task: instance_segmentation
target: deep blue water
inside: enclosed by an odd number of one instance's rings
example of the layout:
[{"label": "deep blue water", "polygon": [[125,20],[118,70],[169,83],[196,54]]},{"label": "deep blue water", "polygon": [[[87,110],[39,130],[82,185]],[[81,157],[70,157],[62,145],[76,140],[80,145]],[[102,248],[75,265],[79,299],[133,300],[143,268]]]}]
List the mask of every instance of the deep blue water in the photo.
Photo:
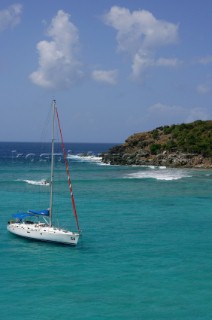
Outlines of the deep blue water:
[{"label": "deep blue water", "polygon": [[[50,154],[51,150],[51,144],[43,142],[44,143],[38,142],[0,142],[0,160],[11,158],[14,160],[27,159],[27,155],[29,159],[31,159],[30,154],[34,154],[36,157],[45,152]],[[96,155],[99,153],[106,151],[115,144],[109,143],[66,143],[65,145],[67,154],[69,152],[73,154],[86,153],[91,152]],[[55,146],[56,151],[61,151],[61,147],[60,143],[56,143],[56,148]]]},{"label": "deep blue water", "polygon": [[[1,318],[9,320],[15,319],[44,320],[65,319],[84,320],[110,319],[179,320],[208,320],[212,318],[211,294],[212,290],[212,171],[204,170],[109,166],[103,165],[95,158],[73,157],[69,159],[70,168],[80,226],[83,232],[82,238],[77,247],[63,246],[26,240],[9,234],[6,229],[7,221],[14,212],[49,207],[48,187],[39,185],[40,181],[49,177],[49,162],[46,156],[40,157],[41,153],[50,152],[46,147],[40,152],[37,144],[0,143],[0,252],[1,256],[0,271],[0,302]],[[55,175],[55,206],[58,212],[55,221],[59,221],[65,227],[76,228],[72,213],[69,209],[70,199],[67,188],[67,180],[63,172],[63,164],[58,156]],[[98,154],[112,146],[103,144],[71,144],[66,147],[74,154],[91,152]]]}]

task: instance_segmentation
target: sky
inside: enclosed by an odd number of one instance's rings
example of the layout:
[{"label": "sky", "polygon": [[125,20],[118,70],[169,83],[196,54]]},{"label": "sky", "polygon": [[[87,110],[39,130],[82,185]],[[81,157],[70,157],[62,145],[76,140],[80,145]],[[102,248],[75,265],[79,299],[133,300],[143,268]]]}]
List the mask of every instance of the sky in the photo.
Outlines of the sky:
[{"label": "sky", "polygon": [[58,1],[54,0],[0,0],[0,41],[1,45],[0,56],[0,141],[38,141],[53,99],[56,99],[60,115],[64,139],[68,142],[99,142],[122,143],[131,135],[138,132],[148,131],[160,126],[191,122],[197,120],[207,120],[212,119],[212,0],[62,0]]}]

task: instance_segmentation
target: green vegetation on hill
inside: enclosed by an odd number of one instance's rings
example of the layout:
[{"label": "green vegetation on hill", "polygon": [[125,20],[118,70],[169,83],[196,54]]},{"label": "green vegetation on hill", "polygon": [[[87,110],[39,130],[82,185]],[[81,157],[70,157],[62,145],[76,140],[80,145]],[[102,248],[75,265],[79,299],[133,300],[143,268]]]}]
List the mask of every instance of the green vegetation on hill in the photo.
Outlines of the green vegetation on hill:
[{"label": "green vegetation on hill", "polygon": [[118,165],[151,165],[162,166],[181,167],[212,168],[212,121],[201,121],[199,120],[192,123],[159,127],[151,131],[141,133],[137,133],[127,138],[124,144],[116,146],[112,148],[102,155],[102,162]]},{"label": "green vegetation on hill", "polygon": [[166,151],[172,152],[176,151],[196,154],[200,154],[206,157],[212,156],[212,121],[203,121],[199,120],[192,123],[159,127],[151,131],[143,133],[138,133],[131,136],[125,142],[124,146],[129,152],[130,149],[141,148],[148,150],[152,154],[157,154]]}]

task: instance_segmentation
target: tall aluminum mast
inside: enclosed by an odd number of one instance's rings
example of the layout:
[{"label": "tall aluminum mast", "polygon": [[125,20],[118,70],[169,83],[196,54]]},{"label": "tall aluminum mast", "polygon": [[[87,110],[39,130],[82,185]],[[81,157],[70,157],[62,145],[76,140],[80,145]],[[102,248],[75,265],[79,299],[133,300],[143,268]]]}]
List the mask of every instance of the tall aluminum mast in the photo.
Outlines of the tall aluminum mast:
[{"label": "tall aluminum mast", "polygon": [[49,211],[50,209],[49,215],[50,219],[49,223],[51,227],[52,225],[52,221],[53,203],[53,193],[54,175],[54,143],[55,137],[54,139],[55,123],[56,103],[56,100],[53,100],[52,105],[52,142],[51,159],[51,168],[50,185],[50,200]]}]

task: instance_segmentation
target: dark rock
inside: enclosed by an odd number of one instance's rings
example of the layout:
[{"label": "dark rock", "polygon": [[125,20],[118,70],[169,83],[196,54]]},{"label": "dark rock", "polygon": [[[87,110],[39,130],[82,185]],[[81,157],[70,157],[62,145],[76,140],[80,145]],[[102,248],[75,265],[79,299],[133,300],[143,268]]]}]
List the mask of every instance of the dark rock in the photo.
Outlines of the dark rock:
[{"label": "dark rock", "polygon": [[127,138],[124,144],[116,146],[101,155],[103,163],[108,163],[112,165],[148,165],[174,167],[195,168],[212,168],[212,121],[195,121],[195,123],[178,125],[159,127],[157,129],[147,132],[135,134]]}]

